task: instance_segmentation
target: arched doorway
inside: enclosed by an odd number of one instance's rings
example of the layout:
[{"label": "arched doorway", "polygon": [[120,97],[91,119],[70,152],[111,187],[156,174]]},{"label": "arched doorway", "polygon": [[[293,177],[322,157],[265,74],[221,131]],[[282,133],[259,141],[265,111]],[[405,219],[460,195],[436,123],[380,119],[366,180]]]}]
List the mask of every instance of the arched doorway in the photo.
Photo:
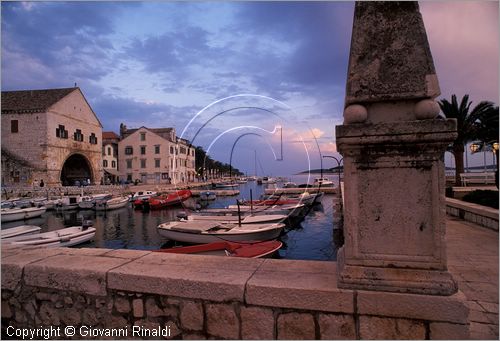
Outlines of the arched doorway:
[{"label": "arched doorway", "polygon": [[86,157],[80,154],[73,154],[67,159],[63,165],[60,178],[62,185],[73,185],[78,184],[77,181],[82,184],[84,180],[93,182],[92,171],[88,161]]}]

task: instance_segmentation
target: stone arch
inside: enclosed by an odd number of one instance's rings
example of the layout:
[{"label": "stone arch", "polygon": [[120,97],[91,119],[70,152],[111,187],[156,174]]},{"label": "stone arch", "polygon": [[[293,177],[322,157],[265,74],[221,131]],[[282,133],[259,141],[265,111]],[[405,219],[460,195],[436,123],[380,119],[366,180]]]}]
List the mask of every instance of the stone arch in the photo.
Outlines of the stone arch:
[{"label": "stone arch", "polygon": [[91,183],[95,181],[92,167],[90,162],[86,156],[82,154],[78,153],[74,153],[69,156],[64,162],[61,169],[60,176],[60,180],[62,185],[74,185],[77,180],[81,183],[84,180],[90,179]]}]

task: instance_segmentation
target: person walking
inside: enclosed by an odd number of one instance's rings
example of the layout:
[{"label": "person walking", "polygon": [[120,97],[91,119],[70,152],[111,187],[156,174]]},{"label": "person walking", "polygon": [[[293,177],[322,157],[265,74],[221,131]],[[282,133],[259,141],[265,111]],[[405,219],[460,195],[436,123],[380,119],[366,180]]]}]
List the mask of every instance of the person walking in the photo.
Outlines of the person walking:
[{"label": "person walking", "polygon": [[41,179],[39,185],[40,187],[44,187],[44,183],[43,179]]}]

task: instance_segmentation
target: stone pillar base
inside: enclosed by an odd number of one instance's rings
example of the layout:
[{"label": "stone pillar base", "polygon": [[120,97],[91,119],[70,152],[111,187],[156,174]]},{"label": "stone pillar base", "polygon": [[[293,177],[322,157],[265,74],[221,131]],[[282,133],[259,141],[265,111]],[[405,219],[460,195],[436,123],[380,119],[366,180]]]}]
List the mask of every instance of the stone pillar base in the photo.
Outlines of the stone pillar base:
[{"label": "stone pillar base", "polygon": [[457,285],[450,273],[446,271],[419,269],[409,269],[369,266],[348,265],[344,263],[344,246],[338,252],[337,256],[338,266],[338,280],[337,284],[339,288],[382,291],[434,295],[451,295],[457,292]]}]

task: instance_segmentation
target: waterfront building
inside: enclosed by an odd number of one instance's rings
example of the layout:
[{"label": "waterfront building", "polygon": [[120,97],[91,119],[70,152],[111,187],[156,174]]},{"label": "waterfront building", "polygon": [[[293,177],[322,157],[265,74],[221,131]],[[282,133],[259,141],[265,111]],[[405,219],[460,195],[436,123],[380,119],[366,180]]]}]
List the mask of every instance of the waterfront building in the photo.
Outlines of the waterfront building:
[{"label": "waterfront building", "polygon": [[73,185],[78,182],[87,181],[94,183],[100,183],[102,176],[102,155],[101,151],[102,125],[81,91],[78,87],[68,88],[36,90],[8,91],[2,91],[2,109],[1,113],[2,127],[1,147],[2,185],[13,186],[39,185],[41,180],[47,185]]},{"label": "waterfront building", "polygon": [[118,144],[120,140],[120,136],[115,133],[111,131],[107,131],[102,133],[102,149],[103,167],[104,173],[103,180],[105,184],[113,184],[118,183],[120,179],[118,171]]},{"label": "waterfront building", "polygon": [[189,141],[181,139],[176,136],[175,128],[153,128],[141,127],[137,129],[128,129],[122,124],[120,128],[120,141],[118,144],[118,167],[120,178],[133,182],[137,180],[145,184],[159,184],[180,183],[194,180],[195,176],[194,153],[194,148],[190,147]]}]

